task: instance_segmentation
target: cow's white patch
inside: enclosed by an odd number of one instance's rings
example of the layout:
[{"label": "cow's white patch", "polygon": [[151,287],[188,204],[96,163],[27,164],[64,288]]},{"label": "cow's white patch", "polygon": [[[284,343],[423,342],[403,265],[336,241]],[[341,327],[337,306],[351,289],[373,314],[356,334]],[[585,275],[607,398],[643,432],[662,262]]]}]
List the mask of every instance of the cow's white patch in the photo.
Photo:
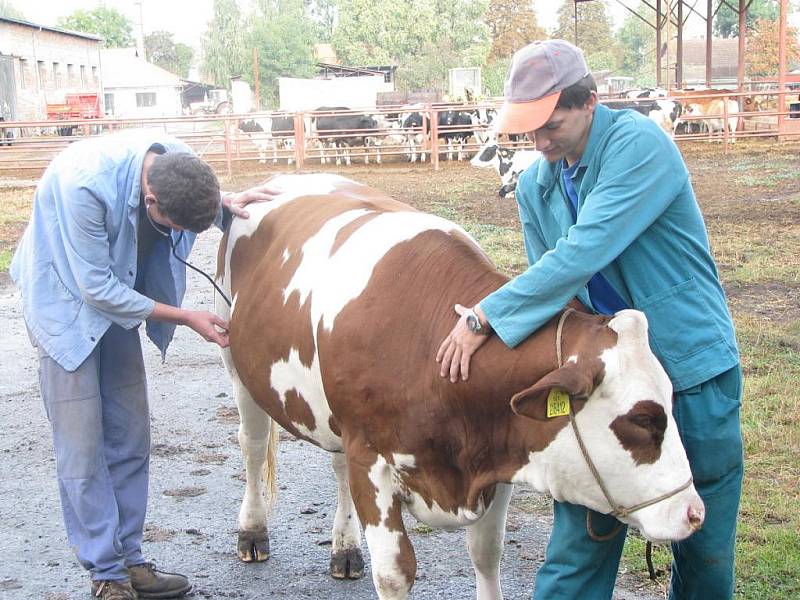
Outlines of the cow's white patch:
[{"label": "cow's white patch", "polygon": [[320,368],[316,353],[310,367],[304,366],[300,359],[298,351],[292,348],[287,361],[282,360],[273,364],[268,375],[271,386],[278,394],[285,410],[286,406],[286,393],[294,389],[307,403],[314,417],[315,423],[315,430],[310,430],[305,424],[293,423],[301,433],[313,439],[323,448],[330,451],[342,451],[341,439],[332,432],[328,424],[331,413],[322,383]]},{"label": "cow's white patch", "polygon": [[366,287],[376,265],[395,245],[411,239],[424,232],[434,230],[449,232],[458,232],[469,238],[465,230],[444,219],[419,212],[399,212],[381,213],[355,230],[332,255],[331,251],[339,231],[345,226],[369,211],[355,210],[343,214],[330,221],[302,247],[303,260],[284,292],[284,298],[288,298],[295,290],[300,293],[302,303],[312,291],[312,328],[316,332],[320,321],[326,330],[331,331],[336,317],[346,304],[360,295]]},{"label": "cow's white patch", "polygon": [[410,470],[416,467],[416,457],[411,454],[393,453],[392,458],[394,465],[396,469]]},{"label": "cow's white patch", "polygon": [[[411,584],[399,568],[398,560],[400,553],[400,543],[403,536],[403,532],[390,530],[387,525],[391,509],[394,502],[394,490],[392,484],[391,468],[382,456],[378,456],[376,463],[369,469],[368,477],[376,489],[375,504],[379,511],[380,516],[378,525],[368,524],[365,528],[365,536],[369,544],[374,583],[380,594],[384,587],[399,589],[406,588]],[[405,598],[405,594],[396,596]]]},{"label": "cow's white patch", "polygon": [[288,249],[285,249],[283,253],[282,260],[282,267],[288,261],[291,255]]}]

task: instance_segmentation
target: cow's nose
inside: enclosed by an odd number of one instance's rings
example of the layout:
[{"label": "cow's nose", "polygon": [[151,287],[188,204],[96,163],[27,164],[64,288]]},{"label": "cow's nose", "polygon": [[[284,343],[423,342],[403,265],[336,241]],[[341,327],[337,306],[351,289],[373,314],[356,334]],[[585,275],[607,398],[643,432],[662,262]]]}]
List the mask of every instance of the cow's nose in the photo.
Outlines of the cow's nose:
[{"label": "cow's nose", "polygon": [[705,512],[704,507],[701,503],[699,506],[690,505],[687,512],[687,515],[690,528],[695,531],[700,529],[704,521]]}]

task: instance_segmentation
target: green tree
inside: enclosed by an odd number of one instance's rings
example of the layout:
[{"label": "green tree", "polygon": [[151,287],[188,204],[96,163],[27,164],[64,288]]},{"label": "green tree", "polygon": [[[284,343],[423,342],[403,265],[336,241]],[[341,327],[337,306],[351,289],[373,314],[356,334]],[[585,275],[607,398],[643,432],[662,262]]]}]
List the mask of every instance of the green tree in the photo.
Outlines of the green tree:
[{"label": "green tree", "polygon": [[[773,20],[764,19],[755,21],[751,34],[749,35],[746,62],[747,73],[751,76],[763,76],[774,77],[778,74],[779,66],[779,24]],[[800,60],[800,45],[797,38],[798,33],[795,27],[789,26],[787,30],[787,44],[786,48],[787,56],[787,69],[793,64]]]},{"label": "green tree", "polygon": [[533,41],[547,38],[544,28],[539,26],[533,2],[520,2],[516,0],[491,0],[485,18],[491,40],[491,46],[488,56],[489,61],[510,57],[515,51]]},{"label": "green tree", "polygon": [[[638,85],[650,86],[655,84],[655,29],[633,14],[629,14],[624,21],[616,35],[619,51],[618,73],[621,75],[634,77]],[[638,10],[639,15],[645,11]],[[633,10],[641,8],[641,4]]]},{"label": "green tree", "polygon": [[[605,4],[597,1],[574,4],[573,0],[564,0],[558,11],[558,25],[552,37],[568,40],[575,43],[583,50],[589,67],[593,70],[613,69],[618,61],[618,49],[613,36],[611,20],[607,13]],[[577,42],[575,38],[575,22],[574,9],[577,5]]]},{"label": "green tree", "polygon": [[[739,29],[738,2],[734,0],[730,5],[723,2],[714,18],[713,25],[714,32],[717,36],[727,38],[738,37]],[[749,32],[753,29],[757,20],[764,19],[777,21],[779,17],[779,0],[746,0],[751,3],[746,13],[746,27]]]},{"label": "green tree", "polygon": [[340,60],[347,65],[392,64],[398,65],[398,87],[405,89],[436,86],[445,87],[448,68],[460,66],[479,66],[483,64],[489,47],[488,31],[483,19],[489,0],[420,0],[413,2],[398,2],[394,0],[339,0],[337,4],[338,17],[332,38],[332,43]]},{"label": "green tree", "polygon": [[144,36],[145,51],[148,61],[183,78],[187,77],[194,53],[193,49],[187,45],[173,40],[173,34],[166,31],[156,31]]},{"label": "green tree", "polygon": [[[266,106],[278,106],[278,77],[311,77],[317,73],[313,50],[317,32],[317,26],[306,13],[303,0],[262,0],[248,19],[247,47],[245,61],[251,60],[252,54],[251,48],[257,48],[259,59],[259,77],[262,103]],[[244,79],[254,85],[252,68],[243,72]]]},{"label": "green tree", "polygon": [[96,34],[104,38],[106,47],[113,48],[134,46],[135,42],[132,34],[133,26],[130,19],[115,9],[100,5],[90,10],[77,10],[69,15],[59,18],[56,22],[56,26],[62,28],[80,32]]},{"label": "green tree", "polygon": [[315,23],[317,30],[317,37],[320,42],[330,42],[336,20],[336,0],[304,0],[305,10],[310,19]]},{"label": "green tree", "polygon": [[238,6],[236,0],[214,0],[213,9],[213,16],[202,39],[202,55],[201,72],[206,80],[213,82],[216,86],[230,88],[230,77],[245,74],[249,62],[245,55],[243,39],[245,30],[245,23]]},{"label": "green tree", "polygon": [[22,11],[17,8],[8,0],[0,0],[0,17],[4,17],[21,20],[25,20],[25,17]]}]

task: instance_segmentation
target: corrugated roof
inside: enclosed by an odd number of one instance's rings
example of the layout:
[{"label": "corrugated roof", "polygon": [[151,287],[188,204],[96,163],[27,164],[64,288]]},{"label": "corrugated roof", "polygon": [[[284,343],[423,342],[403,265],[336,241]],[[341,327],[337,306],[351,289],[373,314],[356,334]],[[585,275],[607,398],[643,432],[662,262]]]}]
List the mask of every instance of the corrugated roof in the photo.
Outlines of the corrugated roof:
[{"label": "corrugated roof", "polygon": [[118,48],[101,50],[101,60],[104,88],[162,87],[166,86],[181,87],[181,81],[178,76],[148,62],[142,58],[136,57],[136,48]]},{"label": "corrugated roof", "polygon": [[37,29],[42,30],[89,39],[97,41],[104,41],[103,37],[98,35],[58,28],[39,24],[24,20],[1,16],[0,17],[0,21],[4,21]]}]

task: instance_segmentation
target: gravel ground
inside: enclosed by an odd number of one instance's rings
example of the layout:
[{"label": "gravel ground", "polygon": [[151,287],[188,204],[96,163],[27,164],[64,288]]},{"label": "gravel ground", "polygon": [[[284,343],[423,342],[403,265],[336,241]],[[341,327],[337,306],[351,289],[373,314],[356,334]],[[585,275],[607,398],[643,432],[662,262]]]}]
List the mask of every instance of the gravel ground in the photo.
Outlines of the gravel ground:
[{"label": "gravel ground", "polygon": [[[243,467],[236,437],[238,420],[231,388],[215,346],[202,342],[193,332],[180,327],[164,365],[151,343],[144,344],[149,379],[153,434],[150,499],[146,530],[145,555],[163,568],[188,574],[194,583],[193,598],[331,598],[364,599],[376,597],[369,574],[361,581],[333,581],[327,574],[335,496],[335,482],[328,455],[309,444],[283,435],[279,453],[279,497],[270,519],[272,557],[266,563],[245,565],[236,558],[236,520],[241,499]],[[49,427],[37,389],[36,358],[25,333],[19,297],[5,274],[0,273],[0,318],[3,324],[0,352],[3,376],[0,382],[0,420],[4,430],[0,445],[0,598],[58,600],[88,598],[88,580],[67,545],[61,518]],[[501,579],[506,599],[530,598],[535,573],[542,560],[551,522],[546,499],[530,491],[517,489],[510,509]],[[465,549],[464,532],[430,531],[407,518],[418,560],[418,576],[411,596],[417,599],[474,598],[474,575]],[[654,600],[661,596],[641,590],[641,579],[622,573],[615,596],[619,600]],[[191,272],[186,306],[209,309],[213,300],[208,283]],[[199,266],[211,271],[219,233],[213,232],[201,236],[192,259]]]}]

